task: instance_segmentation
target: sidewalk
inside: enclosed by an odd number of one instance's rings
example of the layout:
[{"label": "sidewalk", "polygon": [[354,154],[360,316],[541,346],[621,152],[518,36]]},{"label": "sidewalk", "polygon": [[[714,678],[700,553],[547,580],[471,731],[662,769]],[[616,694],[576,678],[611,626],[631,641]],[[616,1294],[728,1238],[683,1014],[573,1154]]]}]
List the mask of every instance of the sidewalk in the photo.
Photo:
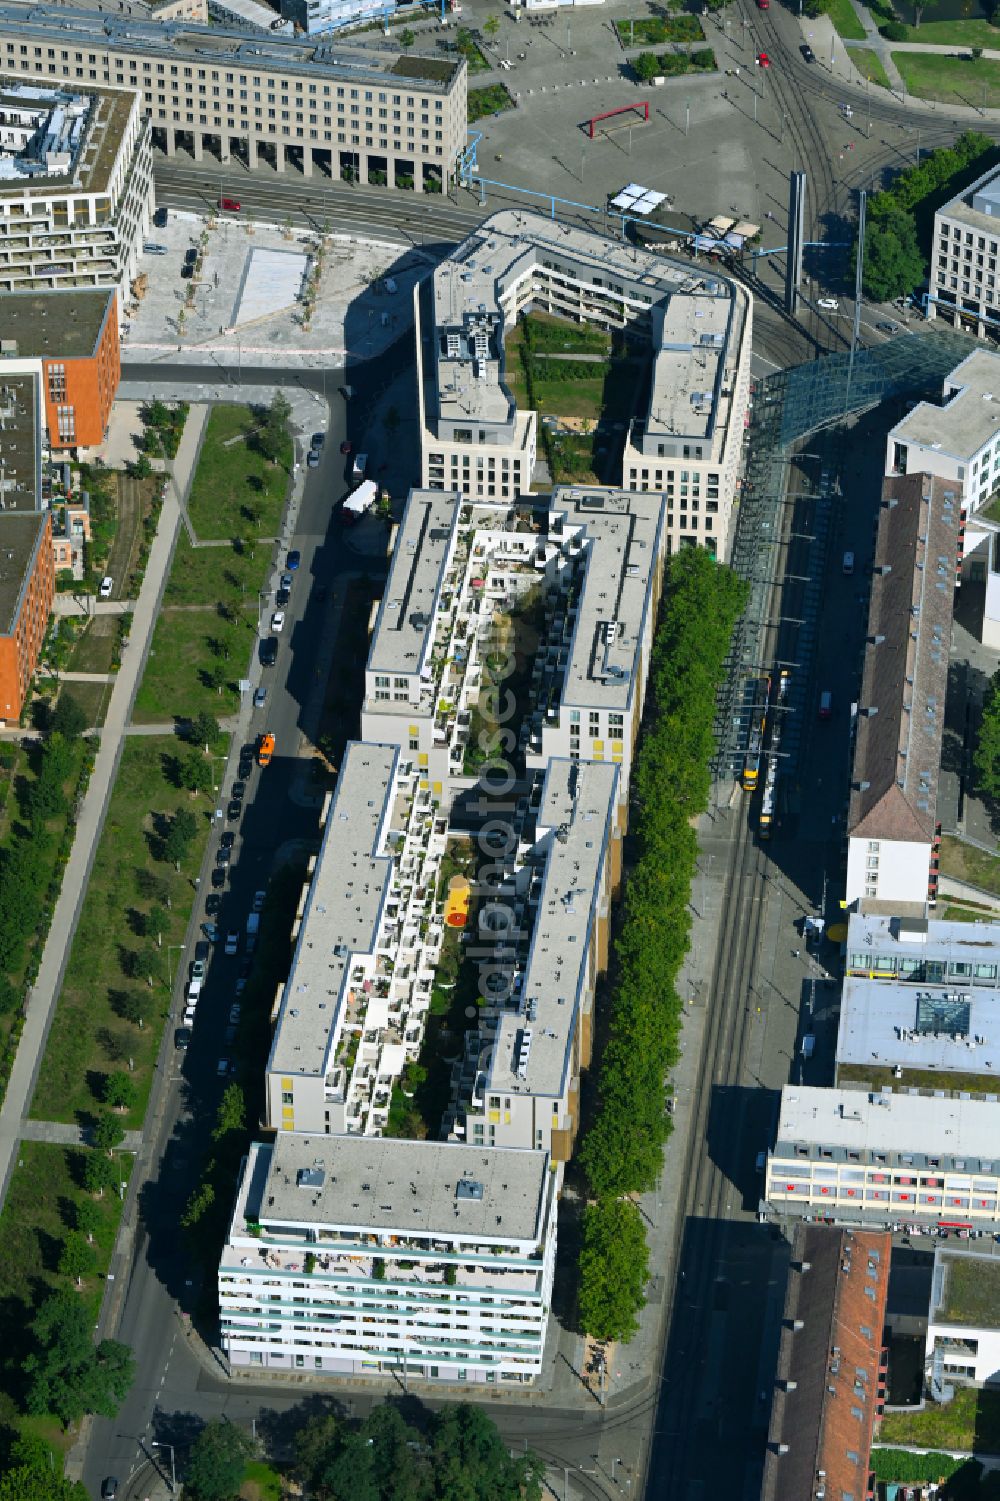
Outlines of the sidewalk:
[{"label": "sidewalk", "polygon": [[139,597],[135,602],[130,638],[110,698],[92,776],[79,814],[75,836],[36,981],[27,1004],[25,1023],[0,1116],[0,1209],[4,1201],[18,1142],[30,1103],[109,802],[136,693],[142,675],[178,531],[181,510],[179,498],[188,494],[202,426],[197,420],[187,422],[166,492]]}]

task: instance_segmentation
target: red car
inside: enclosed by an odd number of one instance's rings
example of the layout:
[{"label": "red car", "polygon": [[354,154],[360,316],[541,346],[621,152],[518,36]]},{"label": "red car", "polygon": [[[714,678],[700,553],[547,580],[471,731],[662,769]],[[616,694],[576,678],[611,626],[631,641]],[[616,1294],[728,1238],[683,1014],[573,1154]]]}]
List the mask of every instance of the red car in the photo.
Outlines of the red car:
[{"label": "red car", "polygon": [[352,443],[345,439],[340,445],[340,453],[343,455],[349,455],[352,451]]},{"label": "red car", "polygon": [[762,51],[756,57],[756,61],[757,65],[763,68],[768,68],[771,64],[770,59],[767,53]]},{"label": "red car", "polygon": [[241,204],[238,200],[222,196],[219,200],[219,209],[222,211],[235,213],[239,212],[241,208]]},{"label": "red car", "polygon": [[756,0],[757,8],[760,10],[765,10],[769,9],[770,0]]}]

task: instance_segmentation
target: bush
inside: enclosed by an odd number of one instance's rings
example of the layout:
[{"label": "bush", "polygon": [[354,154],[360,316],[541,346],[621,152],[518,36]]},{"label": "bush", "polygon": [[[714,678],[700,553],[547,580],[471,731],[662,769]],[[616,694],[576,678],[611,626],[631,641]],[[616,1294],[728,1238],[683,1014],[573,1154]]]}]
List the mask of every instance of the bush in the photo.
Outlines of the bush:
[{"label": "bush", "polygon": [[897,21],[888,21],[879,28],[879,33],[885,39],[891,42],[903,42],[907,40],[908,34],[908,28],[903,24]]}]

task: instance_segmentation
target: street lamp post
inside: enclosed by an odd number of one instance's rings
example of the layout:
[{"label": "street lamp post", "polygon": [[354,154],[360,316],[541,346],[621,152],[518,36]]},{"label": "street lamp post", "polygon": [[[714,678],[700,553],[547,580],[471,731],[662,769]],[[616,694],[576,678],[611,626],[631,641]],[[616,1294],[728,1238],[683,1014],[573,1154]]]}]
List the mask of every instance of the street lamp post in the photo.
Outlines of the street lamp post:
[{"label": "street lamp post", "polygon": [[170,1488],[172,1495],[176,1490],[175,1451],[173,1445],[169,1443],[156,1441],[152,1441],[152,1448],[169,1449],[171,1471]]}]

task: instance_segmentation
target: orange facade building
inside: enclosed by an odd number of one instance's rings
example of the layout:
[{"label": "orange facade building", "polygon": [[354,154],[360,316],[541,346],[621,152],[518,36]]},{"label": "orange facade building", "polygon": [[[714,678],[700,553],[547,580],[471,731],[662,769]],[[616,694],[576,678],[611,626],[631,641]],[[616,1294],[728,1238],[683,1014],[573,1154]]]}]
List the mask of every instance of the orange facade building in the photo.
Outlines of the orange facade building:
[{"label": "orange facade building", "polygon": [[106,437],[111,411],[120,380],[120,357],[117,298],[115,289],[75,289],[6,293],[0,302],[0,375],[4,358],[17,361],[38,360],[41,365],[46,426],[51,450],[85,449],[99,445]]},{"label": "orange facade building", "polygon": [[38,661],[54,596],[54,565],[50,515],[46,512],[0,513],[0,721],[16,721],[20,716],[27,692]]}]

